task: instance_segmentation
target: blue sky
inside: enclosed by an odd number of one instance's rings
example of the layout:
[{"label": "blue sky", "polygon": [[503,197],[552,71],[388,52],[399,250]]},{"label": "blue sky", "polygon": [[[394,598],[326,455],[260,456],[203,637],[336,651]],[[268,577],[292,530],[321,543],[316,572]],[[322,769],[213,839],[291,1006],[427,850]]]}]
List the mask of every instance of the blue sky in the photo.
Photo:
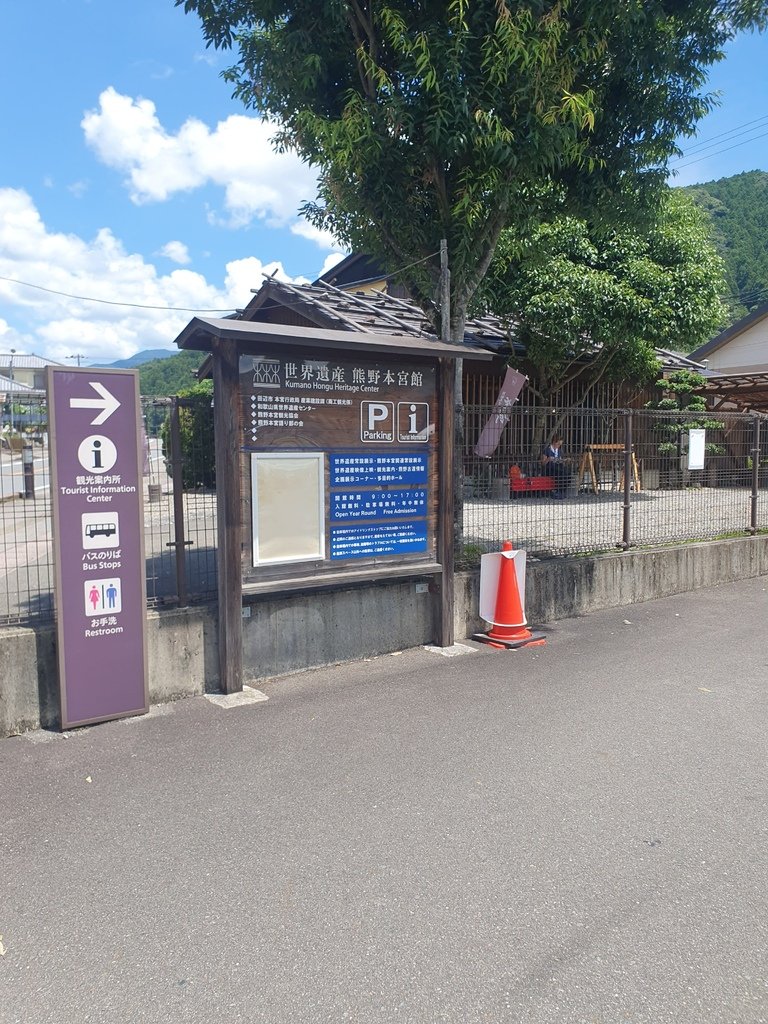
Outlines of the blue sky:
[{"label": "blue sky", "polygon": [[[332,241],[300,222],[296,207],[314,194],[314,175],[293,156],[272,153],[268,128],[230,98],[230,87],[218,77],[227,57],[205,50],[198,22],[167,0],[136,0],[121,6],[113,0],[39,0],[38,4],[11,2],[5,4],[0,52],[2,143],[0,150],[0,275],[84,298],[72,299],[0,280],[0,351],[34,352],[64,361],[80,353],[85,362],[118,359],[144,348],[168,348],[191,314],[166,308],[229,309],[245,305],[265,270],[293,279],[311,280],[340,256]],[[700,125],[700,143],[713,138],[713,149],[684,156],[675,183],[690,184],[756,168],[768,170],[768,36],[745,35],[731,45],[727,60],[712,70],[711,87],[722,92],[722,106]],[[83,301],[88,297],[165,308],[156,310]],[[742,137],[716,138],[754,120]]]}]

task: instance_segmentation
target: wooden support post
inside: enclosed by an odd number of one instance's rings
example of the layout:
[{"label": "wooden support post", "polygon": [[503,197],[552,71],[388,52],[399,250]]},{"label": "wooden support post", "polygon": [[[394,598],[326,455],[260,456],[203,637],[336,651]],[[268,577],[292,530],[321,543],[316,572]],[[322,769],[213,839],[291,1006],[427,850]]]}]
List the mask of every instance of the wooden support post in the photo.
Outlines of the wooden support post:
[{"label": "wooden support post", "polygon": [[212,360],[214,387],[214,414],[218,540],[217,550],[219,629],[219,665],[220,687],[225,694],[241,691],[243,686],[242,602],[242,512],[241,489],[241,410],[238,351],[236,342],[212,339]]},{"label": "wooden support post", "polygon": [[454,360],[442,357],[439,361],[438,408],[439,479],[438,484],[438,559],[442,567],[439,589],[440,597],[438,635],[437,640],[439,646],[448,647],[454,643],[454,481],[455,463],[454,453],[455,435],[454,425],[455,407],[455,371]]}]

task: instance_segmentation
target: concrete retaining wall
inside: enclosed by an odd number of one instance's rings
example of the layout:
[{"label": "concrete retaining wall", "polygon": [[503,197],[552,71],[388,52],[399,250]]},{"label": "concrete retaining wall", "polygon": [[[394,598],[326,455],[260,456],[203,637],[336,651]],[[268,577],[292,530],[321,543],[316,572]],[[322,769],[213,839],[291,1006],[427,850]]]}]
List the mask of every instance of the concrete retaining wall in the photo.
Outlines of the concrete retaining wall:
[{"label": "concrete retaining wall", "polygon": [[[244,666],[247,680],[256,681],[316,666],[378,655],[434,641],[435,602],[421,580],[360,585],[313,593],[247,599],[244,605]],[[667,548],[528,563],[527,617],[537,624],[755,576],[768,575],[768,535]],[[209,606],[149,613],[147,622],[150,699],[154,704],[218,689],[218,649],[216,607]],[[59,718],[54,630],[50,629],[1,628],[0,633],[0,738],[39,727],[56,728]],[[456,635],[460,638],[484,628],[478,616],[479,574],[459,574],[456,583]]]},{"label": "concrete retaining wall", "polygon": [[[676,547],[643,550],[581,558],[556,559],[528,563],[526,586],[526,612],[529,620],[538,624],[588,613],[599,609],[633,604],[715,585],[768,574],[768,536],[759,536],[683,545]],[[457,585],[456,601],[457,617],[457,636],[459,620],[465,627],[466,635],[483,628],[483,623],[477,616],[479,600],[479,574],[466,574]]]}]

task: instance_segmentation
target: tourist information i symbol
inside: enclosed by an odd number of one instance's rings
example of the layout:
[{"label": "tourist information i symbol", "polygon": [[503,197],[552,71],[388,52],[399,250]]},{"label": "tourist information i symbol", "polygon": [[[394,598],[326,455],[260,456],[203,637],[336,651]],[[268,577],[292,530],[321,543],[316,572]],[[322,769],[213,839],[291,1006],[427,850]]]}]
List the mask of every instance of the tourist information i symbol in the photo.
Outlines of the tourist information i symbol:
[{"label": "tourist information i symbol", "polygon": [[114,466],[117,459],[117,449],[113,442],[107,437],[102,435],[90,435],[81,442],[78,449],[78,460],[85,470],[90,473],[101,474],[107,472]]}]

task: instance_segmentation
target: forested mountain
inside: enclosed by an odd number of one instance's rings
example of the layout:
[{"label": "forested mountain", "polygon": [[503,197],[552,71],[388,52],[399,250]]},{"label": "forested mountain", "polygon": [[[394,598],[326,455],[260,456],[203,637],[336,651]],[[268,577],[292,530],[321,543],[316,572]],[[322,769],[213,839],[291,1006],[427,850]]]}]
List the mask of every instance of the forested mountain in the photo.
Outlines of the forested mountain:
[{"label": "forested mountain", "polygon": [[768,301],[768,173],[756,170],[706,183],[690,186],[685,189],[711,220],[713,241],[726,262],[729,294],[723,298],[731,312],[731,323]]},{"label": "forested mountain", "polygon": [[105,368],[136,368],[150,361],[164,359],[176,354],[176,352],[165,349],[145,349],[126,359],[116,361],[105,365]]},{"label": "forested mountain", "polygon": [[140,391],[143,396],[169,396],[177,394],[180,390],[187,389],[195,383],[194,373],[205,358],[205,353],[196,351],[182,351],[166,358],[154,359],[139,366]]}]

